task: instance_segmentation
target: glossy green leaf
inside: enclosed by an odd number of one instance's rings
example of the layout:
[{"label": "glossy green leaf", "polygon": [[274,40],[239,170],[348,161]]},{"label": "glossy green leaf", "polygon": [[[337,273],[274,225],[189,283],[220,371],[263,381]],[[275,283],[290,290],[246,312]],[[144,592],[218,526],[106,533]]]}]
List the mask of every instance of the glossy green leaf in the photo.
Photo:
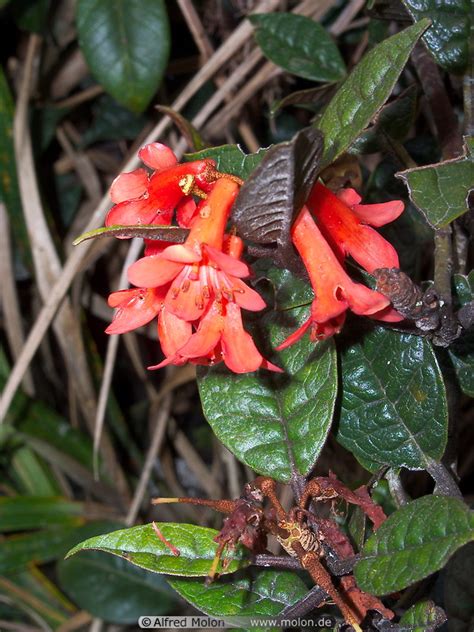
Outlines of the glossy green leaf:
[{"label": "glossy green leaf", "polygon": [[373,153],[384,149],[384,141],[383,136],[387,136],[391,139],[402,141],[407,137],[413,124],[416,115],[417,97],[417,86],[412,86],[394,100],[382,108],[377,116],[373,126],[361,134],[350,147],[350,153]]},{"label": "glossy green leaf", "polygon": [[474,538],[474,515],[462,501],[453,498],[438,496],[424,496],[406,505],[391,515],[367,541],[362,552],[362,559],[355,565],[355,574],[359,587],[364,591],[378,596],[400,590],[430,575],[444,566],[452,554],[459,548]]},{"label": "glossy green leaf", "polygon": [[137,114],[124,107],[118,103],[109,94],[104,94],[95,101],[91,107],[92,121],[89,127],[85,131],[81,138],[80,147],[83,148],[102,141],[113,141],[134,140],[139,136],[147,122],[147,117],[143,114]]},{"label": "glossy green leaf", "polygon": [[17,179],[16,164],[14,159],[13,136],[13,126],[14,104],[7,81],[2,68],[0,66],[0,200],[5,204],[9,219],[10,229],[14,239],[14,245],[19,252],[24,263],[30,262],[29,241],[23,214]]},{"label": "glossy green leaf", "polygon": [[397,173],[397,177],[403,179],[408,189],[411,200],[422,213],[430,225],[436,228],[441,228],[446,226],[455,219],[469,210],[468,199],[470,191],[474,190],[474,140],[470,140],[465,157],[458,158]]},{"label": "glossy green leaf", "polygon": [[57,567],[59,585],[80,608],[103,620],[122,625],[136,623],[141,615],[162,615],[171,612],[176,601],[176,597],[163,577],[129,564],[125,559],[94,551],[88,551],[75,558],[59,561]]},{"label": "glossy green leaf", "polygon": [[293,74],[313,81],[332,82],[342,79],[346,75],[345,63],[333,39],[322,25],[307,17],[290,13],[250,14],[249,19],[256,28],[255,37],[265,56],[277,65]]},{"label": "glossy green leaf", "polygon": [[35,529],[56,525],[66,525],[77,524],[83,512],[83,504],[78,502],[67,501],[61,498],[29,496],[19,496],[15,497],[0,497],[0,524],[2,532]]},{"label": "glossy green leaf", "polygon": [[338,435],[339,442],[353,453],[363,466],[374,472],[383,465],[402,466],[412,469],[424,469],[429,458],[439,460],[444,452],[447,435],[447,407],[445,387],[436,358],[429,342],[420,337],[403,334],[378,327],[368,333],[358,342],[347,347],[342,354],[342,393],[341,414]]},{"label": "glossy green leaf", "polygon": [[161,82],[168,61],[170,44],[169,24],[164,0],[97,0],[79,0],[77,4],[77,27],[80,46],[92,73],[105,89],[120,103],[135,112],[142,112],[151,100]]},{"label": "glossy green leaf", "polygon": [[[460,386],[463,392],[474,398],[474,333],[472,330],[467,332],[458,339],[447,349]],[[454,274],[454,283],[458,299],[461,307],[474,300],[474,269],[467,275]]]},{"label": "glossy green leaf", "polygon": [[[306,475],[310,472],[324,444],[331,425],[337,390],[337,368],[333,342],[329,340],[315,345],[306,337],[280,354],[276,362],[286,370],[284,375],[275,374],[262,370],[255,373],[239,375],[232,374],[221,365],[198,370],[198,384],[204,413],[219,440],[241,461],[259,473],[287,482],[296,474]],[[311,290],[308,285],[297,279],[289,271],[270,268],[264,275],[272,284],[275,294],[275,307],[258,319],[261,339],[270,341],[274,348],[308,318],[308,307],[298,307],[311,301]]]},{"label": "glossy green leaf", "polygon": [[308,589],[302,580],[295,574],[283,571],[261,570],[256,577],[244,576],[230,576],[206,586],[203,580],[183,579],[169,579],[170,585],[185,599],[197,608],[207,614],[225,620],[226,616],[276,616],[287,606],[292,605],[304,597]]},{"label": "glossy green leaf", "polygon": [[266,150],[262,149],[253,154],[246,154],[242,150],[239,145],[223,145],[191,153],[185,154],[185,159],[189,161],[211,158],[215,160],[217,170],[235,175],[241,178],[246,179],[264,157]]},{"label": "glossy green leaf", "polygon": [[[165,538],[181,552],[179,556],[174,555],[168,547],[159,539],[151,524],[142,525],[94,537],[79,544],[66,554],[69,557],[83,550],[93,550],[104,551],[122,557],[132,564],[153,572],[172,575],[193,576],[207,576],[218,546],[213,539],[219,533],[212,529],[188,524],[158,523],[158,527]],[[244,558],[243,549],[239,546],[236,551],[228,553],[232,561],[222,573],[232,573],[238,568],[247,564]]]},{"label": "glossy green leaf", "polygon": [[417,21],[423,18],[429,18],[432,23],[423,38],[430,51],[439,65],[448,71],[461,74],[465,71],[469,61],[469,45],[470,29],[474,20],[472,4],[471,0],[403,0],[403,3],[413,18]]},{"label": "glossy green leaf", "polygon": [[398,632],[433,632],[443,624],[446,620],[446,616],[443,610],[430,601],[422,601],[409,608],[403,615],[400,620],[398,628]]},{"label": "glossy green leaf", "polygon": [[376,46],[363,57],[333,97],[317,125],[325,137],[325,151],[323,157],[323,164],[329,164],[342,154],[368,125],[388,98],[418,39],[429,24],[429,20],[423,20],[418,23],[391,37]]},{"label": "glossy green leaf", "polygon": [[448,627],[451,632],[471,632],[474,626],[474,583],[472,580],[472,570],[474,567],[474,543],[469,543],[461,549],[451,558],[446,567],[446,572],[444,576],[444,603],[448,618]]}]

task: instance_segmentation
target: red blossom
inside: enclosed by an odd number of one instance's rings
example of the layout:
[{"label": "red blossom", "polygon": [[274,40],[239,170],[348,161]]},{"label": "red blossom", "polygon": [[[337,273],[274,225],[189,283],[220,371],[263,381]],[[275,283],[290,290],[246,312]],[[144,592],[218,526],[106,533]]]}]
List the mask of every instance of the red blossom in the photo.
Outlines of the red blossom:
[{"label": "red blossom", "polygon": [[[159,368],[167,364],[182,364],[188,361],[199,364],[215,363],[223,360],[232,371],[239,373],[254,371],[261,367],[277,371],[281,370],[265,360],[256,347],[250,335],[243,328],[241,308],[258,311],[266,307],[263,298],[240,279],[250,276],[250,269],[240,258],[242,251],[242,241],[234,236],[225,237],[225,226],[240,186],[229,178],[220,178],[213,185],[207,199],[201,202],[191,223],[191,229],[185,244],[168,246],[156,254],[146,256],[134,263],[129,270],[129,281],[141,289],[125,291],[123,302],[117,304],[120,308],[118,313],[108,331],[116,334],[124,329],[128,313],[133,322],[144,324],[158,314],[158,334],[166,360],[151,368]],[[140,316],[135,312],[139,309],[138,296],[147,312]]]},{"label": "red blossom", "polygon": [[277,348],[284,349],[300,339],[309,328],[312,340],[326,338],[340,331],[343,325],[347,308],[357,314],[392,322],[403,319],[390,305],[390,301],[383,295],[351,280],[343,266],[344,259],[349,254],[369,272],[377,268],[398,266],[398,256],[393,247],[373,229],[368,226],[368,222],[378,226],[394,219],[403,211],[403,204],[399,202],[365,206],[359,204],[360,198],[355,191],[348,189],[338,197],[318,182],[313,188],[306,205],[300,212],[292,228],[292,240],[304,262],[315,294],[308,320]]},{"label": "red blossom", "polygon": [[209,175],[214,170],[215,162],[209,159],[180,164],[171,149],[159,143],[152,143],[143,147],[139,152],[139,156],[143,163],[154,171],[150,175],[142,167],[129,173],[121,173],[111,185],[110,196],[115,205],[110,209],[105,222],[105,226],[149,224],[167,225],[171,223],[175,209],[179,225],[188,227],[197,207],[191,195],[194,186],[206,191],[210,188]]}]

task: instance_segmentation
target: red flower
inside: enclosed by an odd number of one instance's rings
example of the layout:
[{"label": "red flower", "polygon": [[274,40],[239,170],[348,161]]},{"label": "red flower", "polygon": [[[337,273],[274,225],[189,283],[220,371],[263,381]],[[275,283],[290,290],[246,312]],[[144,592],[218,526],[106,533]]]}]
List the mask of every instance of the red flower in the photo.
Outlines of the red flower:
[{"label": "red flower", "polygon": [[[253,371],[261,367],[279,371],[280,369],[266,361],[258,351],[251,337],[243,328],[240,309],[259,311],[266,306],[259,294],[245,284],[241,279],[250,275],[248,265],[241,261],[242,243],[239,238],[230,237],[224,242],[225,226],[239,188],[237,183],[226,177],[216,180],[207,199],[200,203],[185,244],[168,246],[161,253],[143,257],[129,268],[129,281],[141,289],[127,291],[116,317],[119,326],[114,327],[115,319],[110,328],[115,334],[124,329],[128,312],[133,322],[146,323],[159,313],[158,332],[165,358],[163,362],[151,368],[159,368],[167,364],[181,364],[188,361],[195,363],[214,363],[223,360],[230,369],[238,373]],[[138,296],[146,308],[146,315],[136,315]],[[115,304],[118,298],[112,299]]]},{"label": "red flower", "polygon": [[390,301],[383,295],[351,280],[342,266],[345,257],[348,253],[369,272],[380,267],[398,267],[398,256],[393,247],[366,223],[379,226],[395,219],[403,210],[403,204],[399,202],[367,206],[359,205],[360,198],[354,190],[346,190],[338,197],[319,183],[314,186],[307,203],[300,212],[292,228],[292,239],[307,269],[315,295],[309,319],[279,346],[279,351],[299,340],[310,327],[312,340],[322,339],[339,332],[344,322],[346,310],[351,309],[354,313],[392,322],[403,319],[390,305]]},{"label": "red flower", "polygon": [[150,175],[142,167],[129,173],[121,173],[111,185],[110,196],[115,205],[110,209],[105,222],[105,226],[118,225],[157,224],[169,225],[173,218],[173,213],[176,208],[178,223],[187,228],[197,206],[190,194],[195,186],[207,191],[210,186],[210,175],[214,170],[215,162],[209,159],[180,164],[171,149],[159,143],[151,143],[140,149],[139,156],[144,164],[155,171]]},{"label": "red flower", "polygon": [[393,201],[380,204],[360,205],[361,198],[354,189],[345,189],[337,196],[326,187],[318,182],[313,188],[307,202],[308,207],[327,241],[342,260],[349,255],[370,273],[381,267],[399,267],[398,255],[394,247],[369,225],[379,227],[395,220],[404,211],[404,204],[400,201]]}]

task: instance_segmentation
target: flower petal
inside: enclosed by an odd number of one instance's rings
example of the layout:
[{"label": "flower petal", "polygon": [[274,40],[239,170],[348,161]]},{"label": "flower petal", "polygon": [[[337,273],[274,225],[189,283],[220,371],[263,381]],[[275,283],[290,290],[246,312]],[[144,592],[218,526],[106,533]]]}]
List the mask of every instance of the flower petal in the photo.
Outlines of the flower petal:
[{"label": "flower petal", "polygon": [[217,265],[219,269],[233,276],[242,278],[250,275],[250,267],[245,263],[228,255],[221,251],[206,244],[202,244],[202,248],[210,260]]},{"label": "flower petal", "polygon": [[337,192],[337,197],[342,201],[348,206],[352,208],[354,205],[359,204],[362,198],[355,189],[351,188],[345,188]]},{"label": "flower petal", "polygon": [[120,225],[125,225],[150,224],[159,211],[154,203],[148,198],[139,198],[139,199],[121,202],[112,207],[108,213],[105,222],[105,226]]},{"label": "flower petal", "polygon": [[352,207],[353,212],[358,216],[360,220],[366,224],[369,224],[375,227],[380,227],[397,219],[404,210],[404,202],[397,200],[384,203],[364,205],[357,204]]},{"label": "flower petal", "polygon": [[200,280],[194,280],[189,278],[189,265],[184,271],[175,279],[171,286],[166,298],[165,305],[167,309],[181,319],[188,321],[193,321],[201,318],[210,300],[210,296],[204,296]]},{"label": "flower petal", "polygon": [[180,244],[177,244],[166,247],[163,251],[163,257],[170,261],[181,263],[195,263],[201,261],[202,257],[197,253],[190,248],[185,245]]},{"label": "flower petal", "polygon": [[135,171],[122,173],[114,179],[110,188],[109,193],[110,197],[115,204],[128,200],[136,199],[143,195],[146,191],[148,183],[148,175],[144,169],[136,169]]},{"label": "flower petal", "polygon": [[399,260],[398,253],[392,245],[374,229],[365,225],[360,225],[358,231],[352,235],[350,242],[345,244],[345,250],[366,270],[371,273],[378,268],[399,268]]},{"label": "flower petal", "polygon": [[214,349],[219,342],[224,328],[224,317],[222,316],[221,309],[217,303],[213,302],[205,316],[202,319],[197,330],[183,347],[179,349],[179,354],[187,358],[196,358],[208,356]]},{"label": "flower petal", "polygon": [[145,247],[144,256],[148,256],[161,254],[166,248],[170,246],[170,242],[166,242],[158,240],[150,239],[144,239]]},{"label": "flower petal", "polygon": [[349,282],[344,284],[343,289],[341,286],[341,291],[348,303],[351,310],[358,315],[370,315],[380,311],[389,305],[390,303],[389,299],[380,293],[370,289],[359,283],[355,283],[349,280]]},{"label": "flower petal", "polygon": [[399,267],[398,255],[392,245],[373,229],[362,223],[358,216],[327,188],[318,183],[313,188],[308,201],[308,205],[317,220],[318,226],[323,234],[331,243],[341,248],[370,273],[378,267]]},{"label": "flower petal", "polygon": [[157,287],[165,284],[171,281],[180,273],[183,268],[183,264],[173,262],[163,259],[161,255],[152,255],[140,259],[130,266],[128,270],[128,278],[131,284],[141,287]]},{"label": "flower petal", "polygon": [[[258,292],[251,288],[239,279],[227,276],[227,278],[232,285],[234,301],[242,308],[251,311],[259,311],[267,307],[265,302]],[[223,274],[224,273],[220,273],[219,276]]]},{"label": "flower petal", "polygon": [[240,309],[237,305],[230,303],[226,306],[226,313],[223,333],[221,341],[224,361],[227,367],[236,373],[243,373],[255,371],[261,367],[263,358],[256,347],[252,338],[243,328]]},{"label": "flower petal", "polygon": [[404,320],[404,317],[391,306],[387,306],[387,307],[383,309],[379,312],[374,313],[370,315],[370,318],[379,320],[385,322],[399,322]]},{"label": "flower petal", "polygon": [[109,298],[109,303],[117,304],[118,300],[122,299],[111,323],[106,329],[106,333],[111,334],[119,334],[128,332],[144,325],[151,321],[159,312],[163,303],[163,296],[150,289],[146,290],[139,288],[113,293]]},{"label": "flower petal", "polygon": [[176,165],[178,160],[172,150],[167,146],[157,142],[154,142],[146,145],[139,150],[138,155],[141,161],[153,170],[160,171],[167,169]]},{"label": "flower petal", "polygon": [[196,203],[191,196],[186,196],[179,202],[176,208],[176,218],[179,226],[183,228],[189,228],[190,225],[195,215],[197,207]]},{"label": "flower petal", "polygon": [[159,314],[158,323],[158,335],[163,352],[168,357],[174,357],[179,349],[186,344],[192,335],[192,327],[190,323],[182,320],[171,313],[164,307]]}]

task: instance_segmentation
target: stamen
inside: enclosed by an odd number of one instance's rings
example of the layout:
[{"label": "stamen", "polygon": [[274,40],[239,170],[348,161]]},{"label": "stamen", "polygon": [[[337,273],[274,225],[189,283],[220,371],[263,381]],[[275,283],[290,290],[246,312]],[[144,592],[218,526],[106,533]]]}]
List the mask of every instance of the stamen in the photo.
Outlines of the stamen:
[{"label": "stamen", "polygon": [[191,192],[195,181],[195,177],[191,174],[187,174],[179,181],[178,185],[181,190],[185,195],[189,195]]}]

